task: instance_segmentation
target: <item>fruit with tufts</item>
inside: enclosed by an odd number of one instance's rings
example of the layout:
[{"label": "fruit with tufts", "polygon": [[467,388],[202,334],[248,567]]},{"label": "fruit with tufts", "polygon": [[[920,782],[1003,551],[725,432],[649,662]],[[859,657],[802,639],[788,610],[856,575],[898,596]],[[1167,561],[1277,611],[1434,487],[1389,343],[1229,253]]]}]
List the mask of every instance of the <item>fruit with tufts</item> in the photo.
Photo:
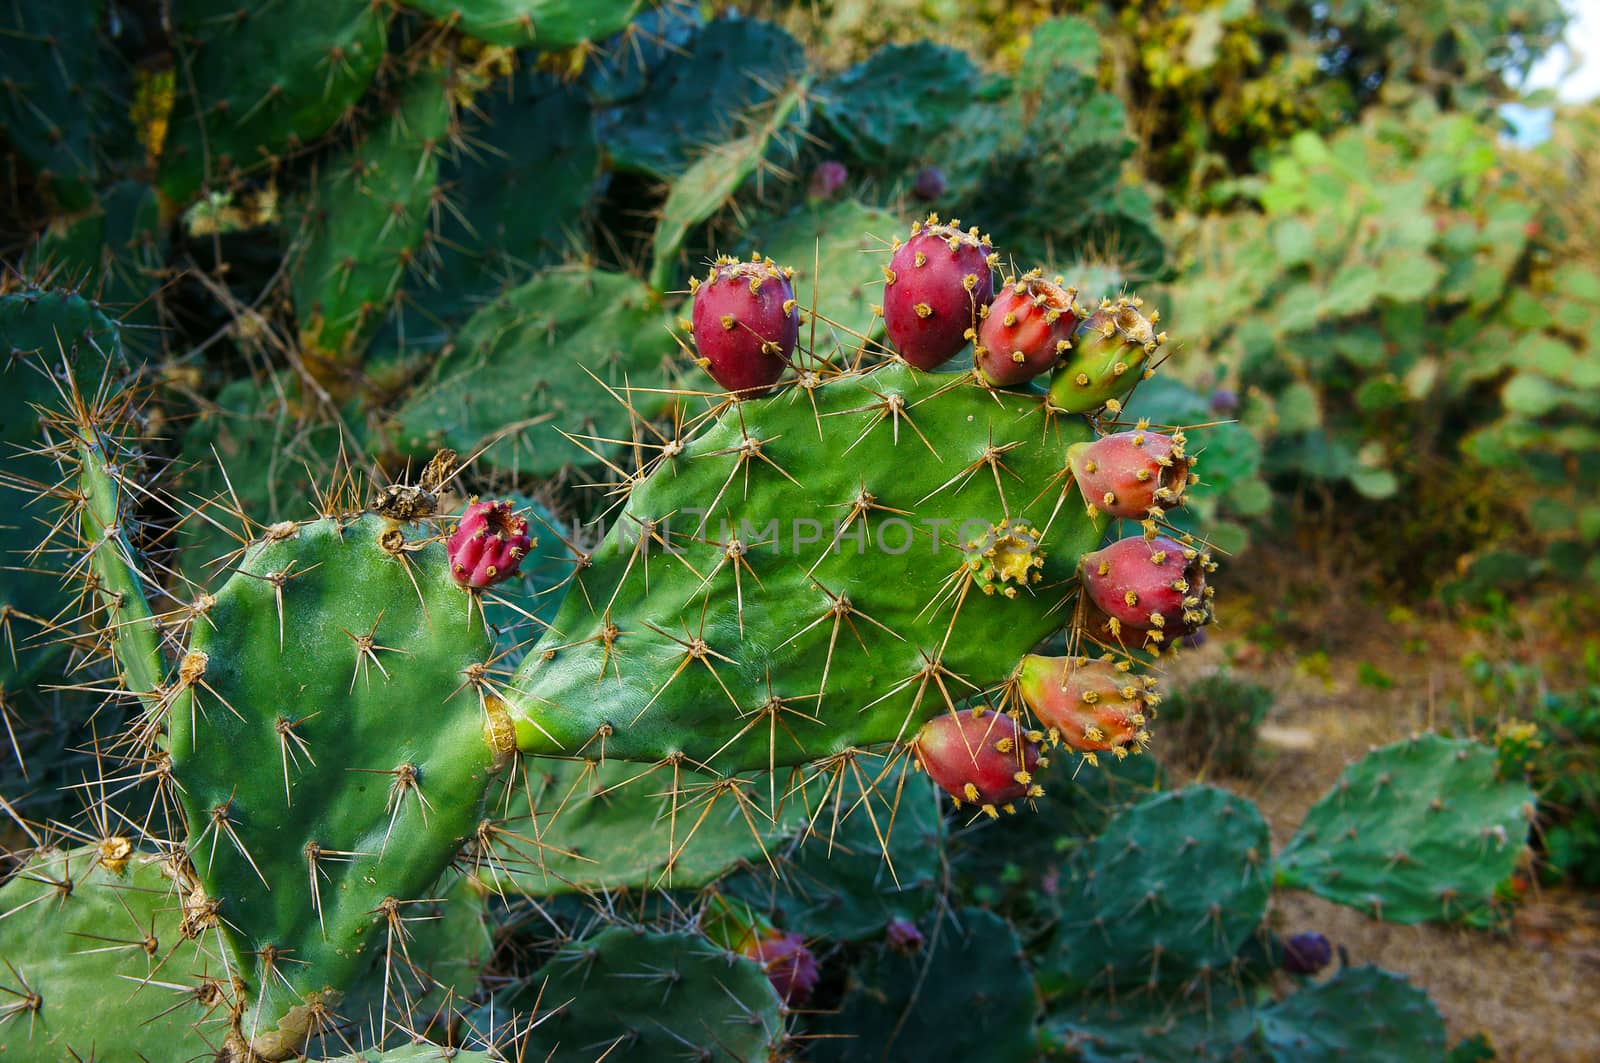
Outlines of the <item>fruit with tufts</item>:
[{"label": "fruit with tufts", "polygon": [[992,818],[1001,810],[1013,813],[1016,799],[1042,796],[1043,790],[1034,780],[1035,769],[1049,765],[1040,752],[1041,733],[1025,731],[1012,715],[981,707],[941,714],[926,722],[911,744],[918,765],[960,805],[975,804]]},{"label": "fruit with tufts", "polygon": [[1192,633],[1212,619],[1211,589],[1206,586],[1205,575],[1215,567],[1208,552],[1195,545],[1186,545],[1166,536],[1137,536],[1121,539],[1102,549],[1083,556],[1081,572],[1084,590],[1090,602],[1104,617],[1104,629],[1114,640],[1123,641],[1123,629],[1144,632],[1146,641],[1154,646]]},{"label": "fruit with tufts", "polygon": [[528,532],[527,520],[514,514],[508,501],[478,502],[468,505],[447,541],[447,551],[451,573],[459,584],[468,588],[481,589],[510,579],[518,573],[520,564],[534,543]]},{"label": "fruit with tufts", "polygon": [[1161,518],[1167,509],[1179,506],[1191,481],[1192,459],[1186,454],[1184,433],[1162,434],[1144,428],[1111,434],[1088,443],[1074,444],[1069,450],[1069,465],[1090,513],[1103,512],[1114,517],[1132,519]]},{"label": "fruit with tufts", "polygon": [[1144,749],[1151,737],[1145,727],[1152,707],[1159,701],[1154,677],[1132,675],[1130,661],[1117,661],[1108,655],[1098,660],[1080,656],[1053,657],[1030,655],[1024,657],[1017,676],[1017,691],[1053,743],[1064,744],[1082,753],[1087,761],[1095,764],[1099,753],[1108,752],[1120,759]]},{"label": "fruit with tufts", "polygon": [[1105,407],[1119,412],[1120,401],[1146,375],[1146,364],[1166,340],[1166,333],[1155,330],[1160,314],[1154,311],[1147,317],[1141,312],[1142,300],[1135,297],[1121,297],[1114,301],[1106,300],[1080,324],[1072,351],[1055,370],[1049,387],[1052,405],[1068,413],[1090,413]]},{"label": "fruit with tufts", "polygon": [[909,240],[897,245],[885,273],[886,287],[882,309],[889,338],[902,358],[915,367],[929,371],[956,355],[975,335],[981,312],[993,299],[993,253],[987,238],[981,238],[976,227],[963,231],[956,222],[940,224],[936,215],[930,215],[926,223],[914,223]]},{"label": "fruit with tufts", "polygon": [[819,978],[819,970],[815,957],[806,946],[802,935],[772,929],[762,933],[752,933],[739,951],[746,957],[761,965],[774,989],[787,1006],[802,1006],[809,998]]},{"label": "fruit with tufts", "polygon": [[981,314],[975,349],[975,363],[985,379],[993,386],[1012,386],[1024,383],[1054,368],[1072,347],[1072,337],[1082,315],[1075,303],[1076,291],[1043,277],[1036,269],[1016,279],[1008,278],[989,306]]},{"label": "fruit with tufts", "polygon": [[693,292],[692,330],[699,363],[721,387],[744,399],[768,394],[789,365],[799,337],[799,313],[789,269],[780,269],[769,259],[754,258],[746,262],[721,257],[705,279],[690,279]]}]

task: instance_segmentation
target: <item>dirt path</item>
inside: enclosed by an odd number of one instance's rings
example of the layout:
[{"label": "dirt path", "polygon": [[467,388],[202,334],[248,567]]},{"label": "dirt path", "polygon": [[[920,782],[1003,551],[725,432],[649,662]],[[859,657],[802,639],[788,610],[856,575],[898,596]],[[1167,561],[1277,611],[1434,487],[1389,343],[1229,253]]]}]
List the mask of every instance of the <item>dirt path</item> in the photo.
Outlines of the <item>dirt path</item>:
[{"label": "dirt path", "polygon": [[[1431,994],[1445,1016],[1452,1042],[1479,1032],[1486,1034],[1505,1062],[1594,1063],[1600,1050],[1600,895],[1568,889],[1544,890],[1533,887],[1505,936],[1438,926],[1411,927],[1377,923],[1356,912],[1306,894],[1286,893],[1276,897],[1274,917],[1282,933],[1318,929],[1347,952],[1351,964],[1374,963],[1405,974]],[[1270,823],[1277,846],[1287,841],[1308,808],[1334,783],[1345,764],[1371,749],[1451,719],[1450,705],[1469,695],[1459,661],[1471,643],[1458,630],[1406,620],[1395,626],[1380,615],[1354,619],[1353,635],[1326,657],[1287,650],[1266,651],[1243,637],[1216,637],[1173,668],[1172,685],[1231,661],[1236,674],[1270,685],[1278,699],[1262,731],[1255,776],[1248,779],[1208,778],[1256,800]]]}]

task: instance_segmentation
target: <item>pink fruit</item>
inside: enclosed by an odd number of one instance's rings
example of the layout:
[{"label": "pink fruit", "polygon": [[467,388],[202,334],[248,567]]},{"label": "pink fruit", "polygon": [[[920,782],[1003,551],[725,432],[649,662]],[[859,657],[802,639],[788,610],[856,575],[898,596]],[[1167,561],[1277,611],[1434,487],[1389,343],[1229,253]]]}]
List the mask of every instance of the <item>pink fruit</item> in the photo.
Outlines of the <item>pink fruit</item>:
[{"label": "pink fruit", "polygon": [[889,947],[896,952],[908,955],[920,952],[925,943],[924,935],[913,921],[904,918],[896,917],[889,921],[885,929],[885,940]]},{"label": "pink fruit", "polygon": [[1185,454],[1183,433],[1170,436],[1142,429],[1108,435],[1087,443],[1074,444],[1068,450],[1068,462],[1091,515],[1100,510],[1114,517],[1133,519],[1160,518],[1167,508],[1180,506],[1189,483],[1192,460]]},{"label": "pink fruit", "polygon": [[849,176],[847,168],[840,162],[833,160],[822,161],[813,171],[808,184],[808,198],[822,200],[831,199],[847,181]]},{"label": "pink fruit", "polygon": [[1044,278],[1036,269],[1015,280],[1008,279],[981,316],[975,350],[975,363],[986,380],[993,386],[1018,385],[1054,368],[1072,345],[1072,337],[1082,315],[1075,303],[1075,291]]},{"label": "pink fruit", "polygon": [[981,708],[942,713],[927,722],[911,742],[917,764],[960,805],[964,802],[975,805],[994,818],[998,807],[1012,813],[1015,799],[1041,796],[1043,791],[1033,780],[1034,769],[1048,765],[1038,749],[1042,734],[1023,731],[1012,715]]},{"label": "pink fruit", "polygon": [[772,929],[762,934],[751,933],[740,950],[742,954],[760,964],[764,969],[769,981],[784,1003],[791,1006],[801,1005],[808,999],[818,980],[819,970],[814,956],[806,946],[801,935]]},{"label": "pink fruit", "polygon": [[1148,633],[1145,639],[1154,644],[1188,635],[1212,619],[1211,590],[1205,586],[1205,574],[1215,567],[1207,551],[1163,536],[1132,536],[1083,557],[1080,576],[1089,601],[1105,616],[1105,630],[1115,639],[1121,639],[1123,627]]},{"label": "pink fruit", "polygon": [[692,329],[699,363],[721,387],[742,397],[758,397],[769,392],[789,364],[798,340],[799,314],[791,280],[792,270],[781,270],[768,259],[743,262],[721,257],[705,279],[690,279],[693,292]]},{"label": "pink fruit", "polygon": [[1039,723],[1047,729],[1051,741],[1062,743],[1080,752],[1093,764],[1098,753],[1109,752],[1119,758],[1142,751],[1150,737],[1145,727],[1151,706],[1158,700],[1153,676],[1137,677],[1131,674],[1131,662],[1118,662],[1108,657],[1096,660],[1083,657],[1050,657],[1030,655],[1024,657],[1017,676],[1019,693]]},{"label": "pink fruit", "polygon": [[453,528],[446,545],[451,571],[457,582],[466,587],[483,588],[506,580],[517,574],[522,559],[535,542],[527,533],[527,520],[513,514],[510,503],[505,501],[483,502],[473,501]]},{"label": "pink fruit", "polygon": [[976,333],[980,312],[993,298],[992,253],[988,239],[979,237],[977,227],[963,232],[953,224],[940,224],[936,215],[930,215],[926,223],[914,223],[908,241],[898,245],[885,272],[886,282],[883,309],[887,333],[901,357],[916,368],[933,369],[957,354]]}]

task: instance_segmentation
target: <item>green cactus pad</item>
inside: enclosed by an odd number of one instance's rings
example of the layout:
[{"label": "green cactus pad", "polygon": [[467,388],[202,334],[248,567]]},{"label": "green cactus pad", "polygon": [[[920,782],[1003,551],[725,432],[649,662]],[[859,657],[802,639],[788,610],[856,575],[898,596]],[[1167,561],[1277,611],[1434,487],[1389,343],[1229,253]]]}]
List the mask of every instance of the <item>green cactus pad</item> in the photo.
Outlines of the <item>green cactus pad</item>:
[{"label": "green cactus pad", "polygon": [[587,97],[599,106],[612,106],[636,99],[645,91],[649,80],[661,65],[689,52],[703,24],[699,7],[670,3],[645,10],[622,31],[588,56],[579,83]]},{"label": "green cactus pad", "polygon": [[1306,987],[1259,1012],[1258,1037],[1273,1063],[1321,1063],[1358,1058],[1371,1063],[1408,1063],[1419,1060],[1436,1060],[1445,1058],[1446,1034],[1443,1018],[1426,992],[1410,984],[1404,977],[1369,965],[1341,970],[1332,980]]},{"label": "green cactus pad", "polygon": [[1313,807],[1278,859],[1278,885],[1310,891],[1383,920],[1405,923],[1460,920],[1491,905],[1496,887],[1514,873],[1525,843],[1535,798],[1524,782],[1497,778],[1495,750],[1476,742],[1428,734],[1380,748],[1346,768],[1336,786]]},{"label": "green cactus pad", "polygon": [[787,844],[770,849],[779,874],[761,864],[720,884],[721,891],[780,914],[783,929],[814,939],[833,941],[857,940],[880,935],[891,919],[920,919],[939,901],[945,828],[938,795],[925,777],[909,770],[902,759],[885,776],[876,758],[868,757],[837,772],[820,772],[805,789],[809,822]]},{"label": "green cactus pad", "polygon": [[743,1063],[770,1058],[785,1036],[780,1001],[760,966],[689,933],[654,933],[619,926],[565,945],[524,990],[499,996],[472,1017],[474,1029],[493,1042],[502,1043],[498,1033],[536,1010],[547,1018],[503,1049],[512,1058],[538,1059],[547,1063],[591,1063],[611,1050],[618,1059],[673,1060],[687,1049],[708,1063]]},{"label": "green cactus pad", "polygon": [[[857,746],[911,737],[919,721],[1004,680],[1025,651],[1071,618],[1065,604],[1080,555],[1097,545],[1102,525],[1065,500],[1065,448],[1089,435],[1078,419],[1048,418],[1039,393],[992,392],[962,375],[929,374],[889,364],[725,409],[632,483],[626,508],[571,588],[550,632],[520,666],[510,694],[524,751],[657,761],[682,754],[726,772],[805,762]],[[1009,596],[978,593],[962,547],[1007,518],[1027,520],[1044,532],[1041,578]]]},{"label": "green cactus pad", "polygon": [[296,259],[292,287],[302,342],[311,356],[327,361],[347,361],[358,356],[399,289],[435,216],[434,196],[439,163],[454,115],[446,70],[424,68],[403,86],[391,110],[357,146],[323,161],[319,177],[300,210],[300,222],[286,227]]},{"label": "green cactus pad", "polygon": [[[534,475],[552,475],[568,464],[591,464],[614,455],[633,434],[632,418],[657,416],[669,399],[660,390],[677,346],[671,335],[672,318],[661,309],[657,297],[636,279],[623,274],[574,268],[545,271],[482,308],[465,323],[450,349],[436,361],[431,377],[395,414],[395,443],[403,452],[424,460],[443,445],[468,455],[487,444],[478,461],[490,467]],[[616,401],[607,398],[601,384],[616,389]]]},{"label": "green cactus pad", "polygon": [[659,291],[667,289],[678,272],[678,252],[691,231],[722,208],[772,154],[792,155],[797,131],[791,127],[791,118],[807,92],[804,82],[778,96],[746,135],[712,147],[672,180],[653,239],[650,284]]},{"label": "green cactus pad", "polygon": [[465,1051],[455,1047],[421,1043],[386,1049],[367,1049],[332,1059],[328,1063],[495,1063],[500,1057],[484,1052]]},{"label": "green cactus pad", "polygon": [[66,554],[55,550],[33,555],[48,534],[57,516],[48,499],[35,498],[59,480],[58,468],[47,453],[27,453],[43,446],[40,409],[55,410],[62,406],[63,390],[59,375],[70,364],[77,390],[92,397],[109,373],[121,377],[122,349],[120,327],[94,304],[74,293],[26,288],[0,296],[0,446],[5,455],[0,487],[6,513],[0,517],[0,692],[25,686],[61,655],[62,647],[50,639],[51,626],[73,617],[73,595],[64,587]]},{"label": "green cactus pad", "polygon": [[979,71],[967,53],[928,42],[889,46],[819,87],[820,112],[828,127],[856,159],[871,167],[911,167],[927,157],[928,142],[944,129],[969,105],[977,86]]},{"label": "green cactus pad", "polygon": [[589,250],[588,223],[602,165],[593,112],[580,91],[540,72],[531,72],[476,94],[471,111],[463,117],[463,135],[474,148],[452,152],[441,162],[438,182],[449,208],[437,213],[438,234],[425,234],[422,264],[428,277],[409,283],[396,313],[404,316],[398,339],[411,347],[442,345],[441,323],[454,322],[503,289]]},{"label": "green cactus pad", "polygon": [[901,220],[888,211],[848,200],[824,205],[803,205],[788,214],[755,227],[739,245],[744,257],[756,252],[794,270],[793,285],[800,307],[808,316],[813,310],[822,320],[802,322],[801,335],[817,357],[835,356],[835,349],[849,356],[863,347],[861,336],[874,336],[883,329],[881,319],[872,309],[883,300],[883,273],[890,241],[904,229]]},{"label": "green cactus pad", "polygon": [[113,109],[111,75],[115,63],[102,24],[106,10],[103,0],[86,0],[68,4],[8,2],[0,11],[0,135],[1,159],[13,152],[27,165],[55,207],[64,212],[80,211],[92,203],[94,181],[101,168],[101,135]]},{"label": "green cactus pad", "polygon": [[174,82],[176,94],[161,159],[158,186],[169,202],[185,203],[204,185],[225,189],[235,175],[266,167],[282,154],[313,143],[349,114],[373,78],[384,53],[389,7],[364,0],[283,0],[271,4],[242,6],[227,0],[185,0],[173,5],[174,35],[178,46]]},{"label": "green cactus pad", "polygon": [[945,916],[942,926],[925,929],[925,952],[905,957],[885,950],[869,955],[861,968],[850,972],[849,990],[837,1014],[816,1017],[819,1036],[813,1043],[816,1060],[831,1063],[878,1063],[883,1060],[982,1060],[986,1063],[1025,1063],[1038,1058],[1034,1029],[1036,1005],[1031,980],[1016,931],[996,914],[977,909],[965,909]]},{"label": "green cactus pad", "polygon": [[[124,326],[153,326],[158,324],[157,306],[152,296],[160,283],[168,247],[166,228],[161,221],[158,198],[151,186],[124,180],[102,191],[93,209],[70,218],[59,219],[42,233],[28,256],[35,268],[56,270],[103,307],[114,308]],[[131,357],[144,354],[140,328],[124,328],[123,341]]]},{"label": "green cactus pad", "polygon": [[252,955],[248,980],[254,988],[242,1026],[260,1055],[279,1059],[327,1023],[344,989],[397,948],[409,902],[428,897],[455,851],[477,828],[502,746],[495,702],[475,678],[491,647],[478,607],[451,579],[442,546],[407,542],[398,528],[374,515],[350,521],[321,520],[273,530],[246,553],[199,619],[169,695],[170,750],[195,869],[241,952]]},{"label": "green cactus pad", "polygon": [[219,935],[202,931],[198,940],[186,936],[185,885],[174,880],[172,865],[150,854],[134,851],[127,839],[112,837],[92,846],[36,852],[0,891],[0,1055],[10,1063],[55,1063],[67,1059],[210,1059],[228,1035],[230,1006],[240,988],[233,983],[241,968]]},{"label": "green cactus pad", "polygon": [[753,779],[723,779],[666,764],[653,768],[619,761],[593,762],[540,758],[523,767],[523,785],[514,795],[492,853],[475,857],[478,873],[501,890],[537,896],[608,889],[694,888],[712,881],[743,860],[760,866],[805,819],[799,801],[784,801],[774,817],[766,788]]},{"label": "green cactus pad", "polygon": [[1130,990],[1111,995],[1079,994],[1053,1005],[1044,1025],[1046,1037],[1065,1050],[1068,1058],[1089,1063],[1191,1063],[1195,1060],[1256,1059],[1255,1055],[1242,1055],[1239,1046],[1252,1036],[1256,1019],[1255,1000],[1260,992],[1258,986],[1238,985],[1225,977],[1184,992],[1154,993]]},{"label": "green cactus pad", "polygon": [[623,29],[645,4],[645,0],[405,0],[406,5],[453,25],[468,35],[491,44],[515,48],[532,47],[542,50],[558,50],[606,37]]},{"label": "green cactus pad", "polygon": [[1260,927],[1272,887],[1268,828],[1253,804],[1212,786],[1192,786],[1148,799],[1116,816],[1099,836],[1076,854],[1055,901],[1059,922],[1050,966],[1061,974],[1067,987],[1103,988],[1181,980],[1224,968],[1250,933]]},{"label": "green cactus pad", "polygon": [[707,145],[728,141],[740,133],[740,123],[747,114],[767,102],[808,68],[802,46],[781,28],[755,19],[729,18],[712,21],[650,71],[645,90],[627,104],[601,116],[601,135],[608,154],[618,168],[669,179],[685,170]]}]

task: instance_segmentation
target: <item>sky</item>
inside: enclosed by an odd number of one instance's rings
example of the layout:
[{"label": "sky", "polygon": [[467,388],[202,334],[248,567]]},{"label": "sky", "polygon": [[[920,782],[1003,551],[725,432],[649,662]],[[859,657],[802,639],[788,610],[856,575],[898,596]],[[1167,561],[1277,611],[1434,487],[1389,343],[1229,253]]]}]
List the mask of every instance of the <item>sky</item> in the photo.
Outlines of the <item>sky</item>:
[{"label": "sky", "polygon": [[1532,71],[1524,87],[1528,89],[1555,88],[1562,100],[1569,102],[1587,101],[1600,95],[1600,0],[1567,0],[1566,5],[1573,15],[1567,34],[1567,46],[1554,49]]}]

